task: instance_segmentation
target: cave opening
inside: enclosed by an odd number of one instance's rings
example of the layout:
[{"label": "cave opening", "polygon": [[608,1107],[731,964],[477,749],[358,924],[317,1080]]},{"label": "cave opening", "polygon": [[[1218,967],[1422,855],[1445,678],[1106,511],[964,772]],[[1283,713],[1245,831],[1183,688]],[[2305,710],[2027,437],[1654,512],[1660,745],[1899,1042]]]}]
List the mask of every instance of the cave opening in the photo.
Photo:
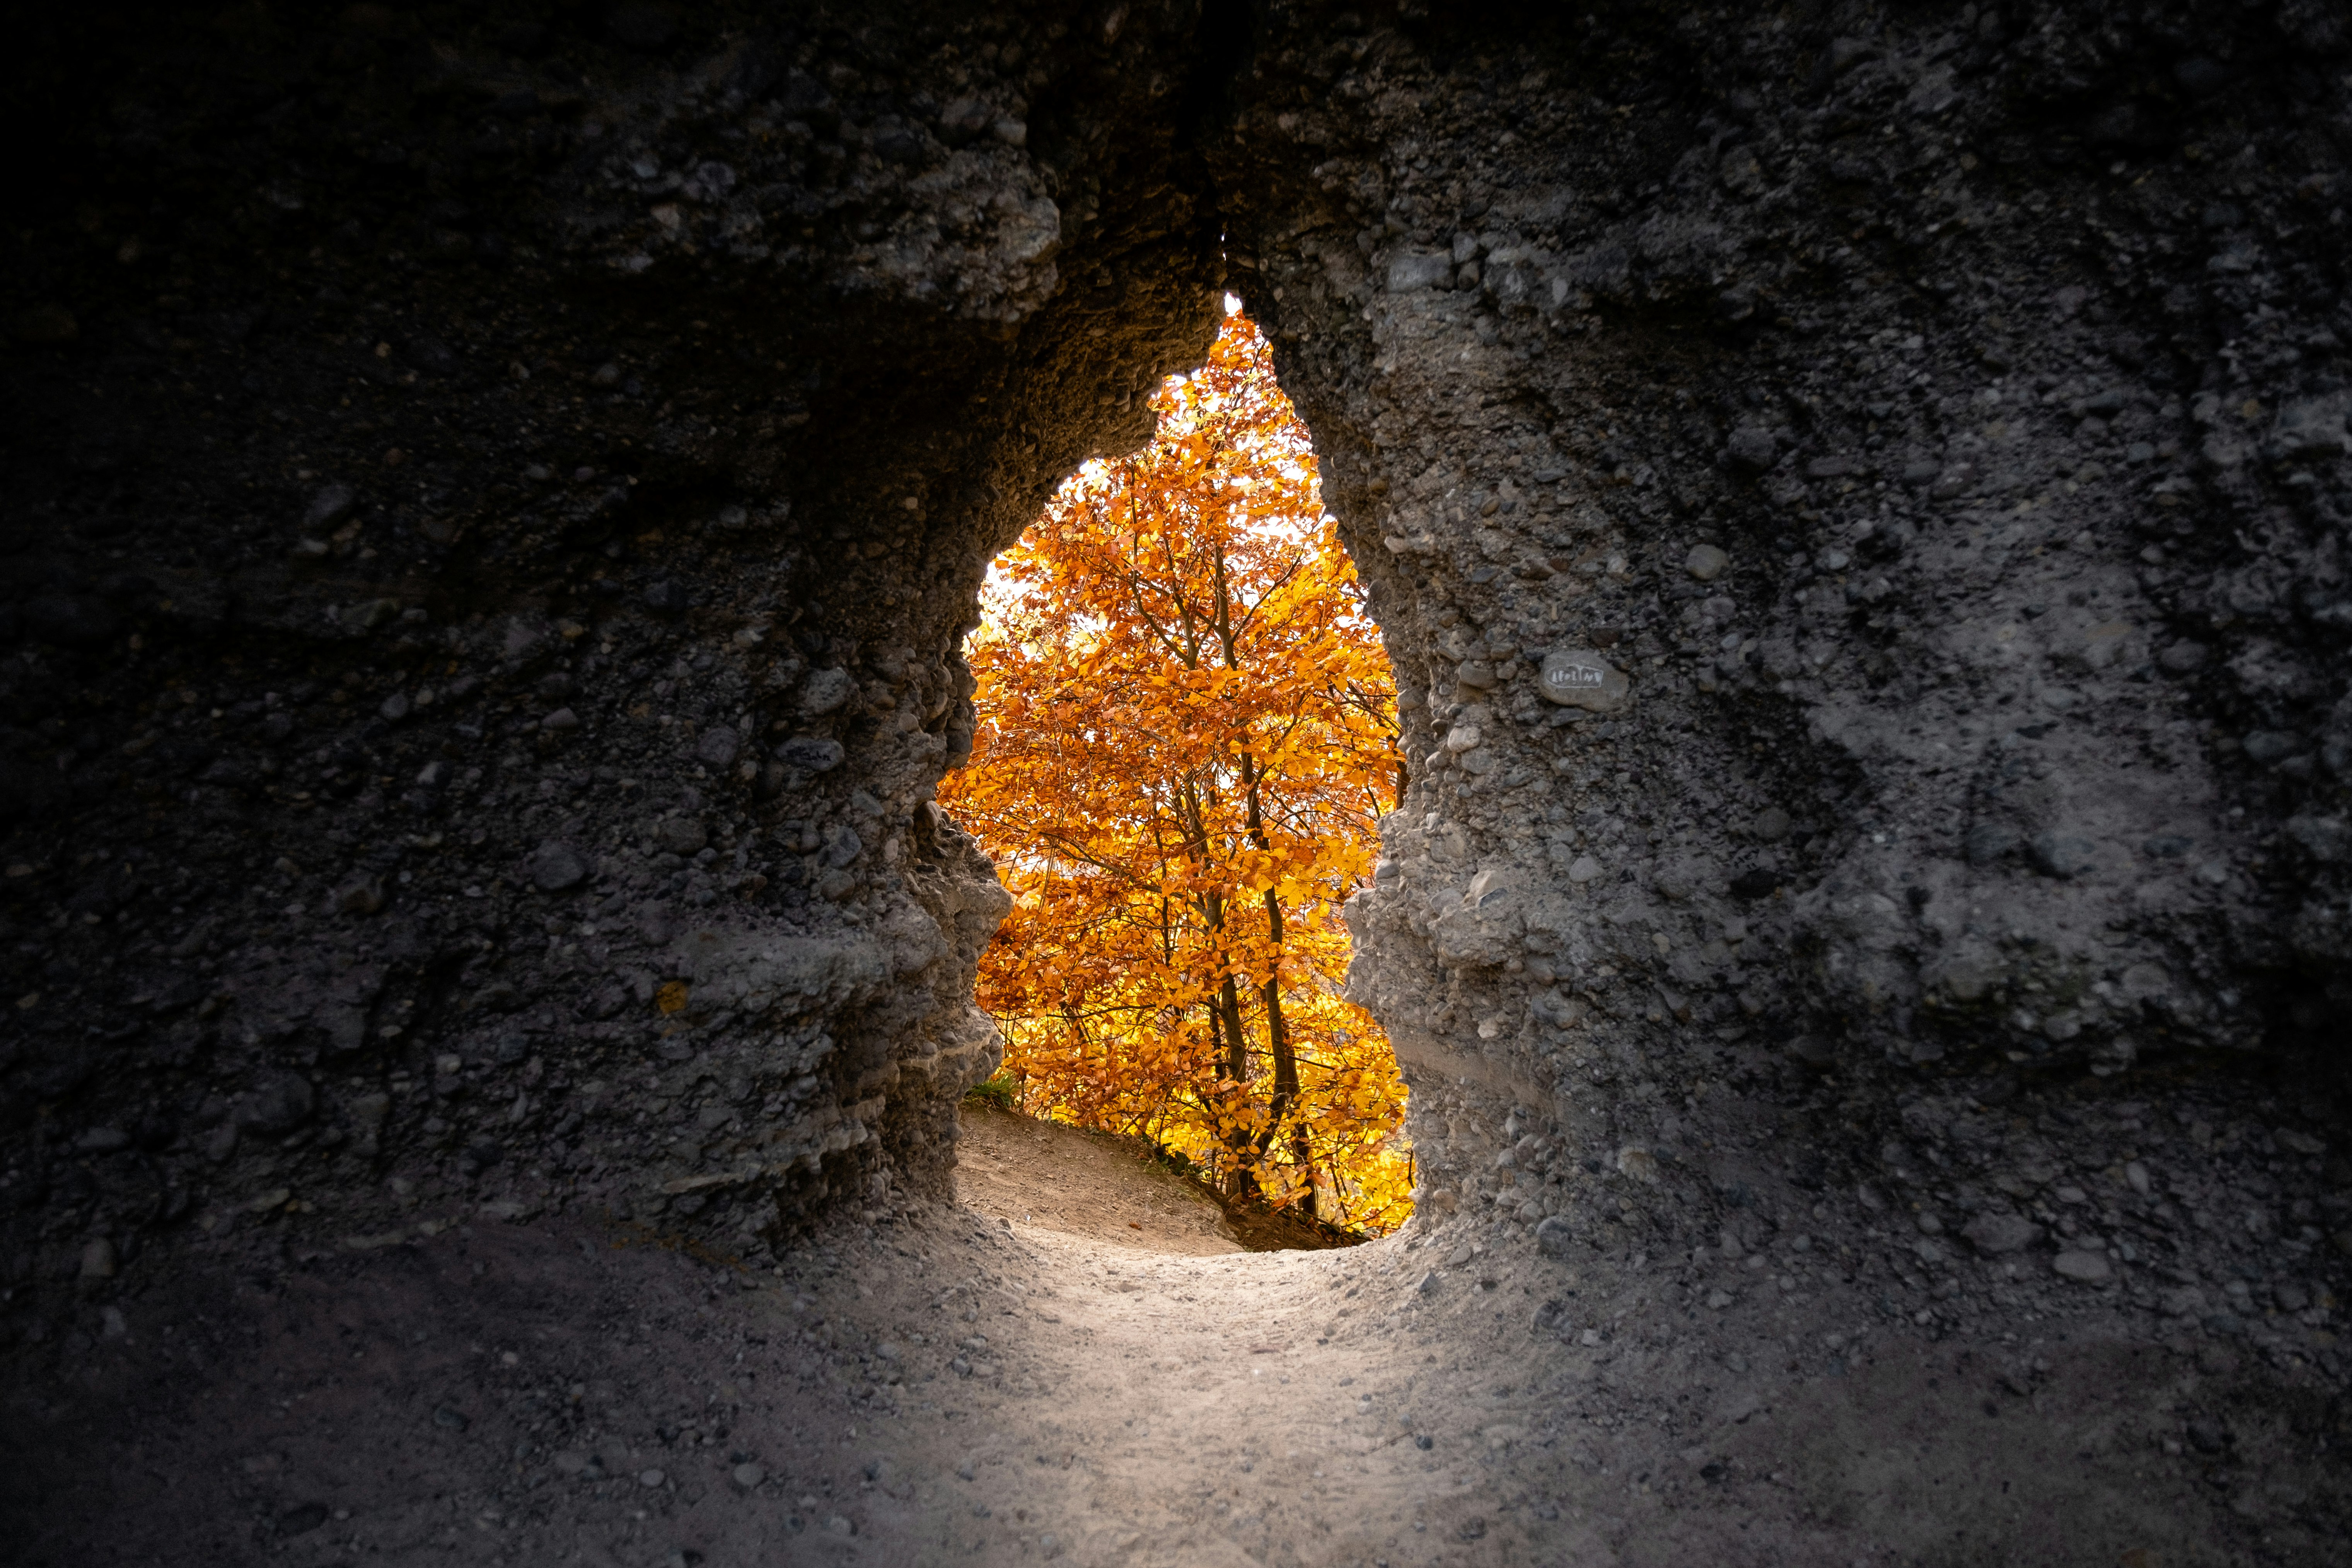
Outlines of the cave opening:
[{"label": "cave opening", "polygon": [[[2340,1455],[2310,1439],[2342,1393],[2351,1180],[2329,1084],[2279,1047],[2346,1010],[2345,344],[2340,232],[2341,7],[2240,8],[2189,26],[2081,4],[1804,6],[1766,16],[1607,2],[1547,21],[1522,7],[809,4],[54,9],[10,58],[29,184],[7,286],[0,735],[7,1035],[0,1042],[0,1352],[28,1388],[5,1434],[35,1556],[248,1554],[257,1521],[289,1552],[412,1540],[424,1497],[511,1555],[751,1558],[810,1528],[897,1561],[1117,1560],[1145,1535],[1184,1560],[1290,1551],[1245,1488],[1281,1484],[1307,1557],[1525,1559],[1596,1559],[1664,1527],[1684,1557],[1926,1555],[2007,1529],[2030,1557],[2061,1520],[2086,1554],[2288,1552],[2344,1530]],[[961,637],[988,568],[1082,462],[1147,441],[1151,388],[1205,354],[1227,289],[1265,331],[1394,668],[1408,788],[1350,915],[1350,975],[1412,1083],[1414,1223],[1370,1248],[1113,1270],[948,1205],[961,1096],[995,1061],[973,982],[1012,900],[936,792],[975,736]],[[2261,1486],[2183,1487],[2217,1465]]]},{"label": "cave opening", "polygon": [[1334,519],[1323,509],[1310,437],[1276,380],[1269,344],[1231,294],[1205,363],[1150,392],[1153,437],[1134,453],[1088,461],[1057,489],[1037,522],[990,568],[980,626],[963,647],[976,678],[976,754],[941,784],[940,804],[989,849],[1015,901],[979,966],[978,999],[1006,1038],[1006,1059],[981,1095],[1055,1121],[1139,1137],[1231,1203],[1288,1208],[1342,1237],[1386,1234],[1410,1215],[1413,1165],[1402,1131],[1405,1086],[1378,1022],[1344,994],[1351,945],[1340,908],[1373,875],[1381,816],[1401,805],[1406,782],[1389,665]]}]

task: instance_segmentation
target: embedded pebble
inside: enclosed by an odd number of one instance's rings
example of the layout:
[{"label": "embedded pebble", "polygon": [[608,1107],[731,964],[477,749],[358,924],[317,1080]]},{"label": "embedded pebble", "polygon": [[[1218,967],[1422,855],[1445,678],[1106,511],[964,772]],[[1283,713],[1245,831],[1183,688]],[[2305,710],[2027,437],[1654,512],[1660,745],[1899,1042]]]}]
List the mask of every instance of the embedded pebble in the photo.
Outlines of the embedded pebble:
[{"label": "embedded pebble", "polygon": [[563,891],[577,886],[587,878],[589,869],[585,861],[567,846],[551,840],[542,843],[531,856],[528,865],[528,873],[534,887],[550,893]]},{"label": "embedded pebble", "polygon": [[1733,432],[1727,444],[1726,454],[1736,467],[1753,471],[1760,471],[1772,466],[1777,454],[1777,444],[1770,431],[1755,426],[1746,426]]},{"label": "embedded pebble", "polygon": [[2102,1253],[2078,1249],[2060,1252],[2053,1260],[2053,1270],[2061,1277],[2082,1283],[2096,1283],[2110,1279],[2112,1272],[2108,1260]]},{"label": "embedded pebble", "polygon": [[698,761],[714,768],[725,768],[733,765],[742,747],[740,738],[736,731],[728,726],[716,726],[702,732],[697,742],[694,754]]},{"label": "embedded pebble", "polygon": [[2208,657],[2208,649],[2203,644],[2183,640],[2169,645],[2159,653],[2158,662],[2164,670],[2177,674],[2189,673],[2201,667]]},{"label": "embedded pebble", "polygon": [[1962,1227],[1961,1234],[1981,1256],[2002,1256],[2021,1251],[2036,1244],[2042,1235],[2042,1226],[2016,1215],[1989,1213],[1978,1215]]},{"label": "embedded pebble", "polygon": [[339,521],[352,510],[356,499],[355,493],[350,486],[341,484],[329,484],[316,492],[304,516],[304,522],[307,527],[316,529]]},{"label": "embedded pebble", "polygon": [[1591,711],[1612,711],[1623,708],[1631,699],[1631,683],[1626,675],[1595,650],[1579,648],[1552,652],[1543,659],[1538,686],[1542,697],[1557,705]]},{"label": "embedded pebble", "polygon": [[776,745],[773,753],[775,759],[788,766],[814,773],[828,772],[841,763],[845,751],[838,741],[821,737],[794,737]]}]

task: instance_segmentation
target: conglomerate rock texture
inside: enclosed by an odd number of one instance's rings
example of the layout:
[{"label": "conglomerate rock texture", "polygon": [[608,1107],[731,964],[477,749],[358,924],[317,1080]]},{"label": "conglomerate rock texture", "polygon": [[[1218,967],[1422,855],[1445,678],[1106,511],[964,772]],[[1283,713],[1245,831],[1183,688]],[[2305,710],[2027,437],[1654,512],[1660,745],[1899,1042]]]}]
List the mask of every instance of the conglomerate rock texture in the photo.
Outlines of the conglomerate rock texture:
[{"label": "conglomerate rock texture", "polygon": [[1239,291],[1273,331],[1396,663],[1414,784],[1387,823],[1375,885],[1351,901],[1356,994],[1378,1011],[1412,1077],[1424,1204],[1541,1222],[1552,1242],[1688,1245],[1693,1192],[1786,1218],[1833,1193],[1863,1226],[1912,1236],[1891,1265],[1928,1321],[2015,1316],[2060,1274],[2144,1307],[2264,1303],[2297,1357],[2346,1250],[2346,1164],[2326,1151],[2347,1016],[2347,496],[2339,141],[2347,125],[2337,18],[2285,10],[2256,26],[2184,9],[2023,16],[1969,7],[1889,26],[1663,11],[1558,21],[1515,42],[1438,27],[1418,53],[1304,16],[1264,34],[1232,141],[1213,150]]},{"label": "conglomerate rock texture", "polygon": [[831,1200],[943,1186],[956,1099],[995,1064],[994,1031],[971,1005],[973,965],[1008,901],[985,861],[929,801],[939,776],[970,753],[971,676],[957,652],[985,565],[1085,457],[1149,434],[1139,390],[1202,353],[1214,324],[1215,219],[1175,167],[1186,79],[1146,68],[1174,45],[1141,20],[1113,48],[1063,24],[925,14],[438,16],[362,5],[323,26],[258,11],[128,45],[106,36],[60,41],[61,100],[109,44],[123,52],[64,153],[52,238],[26,258],[13,391],[11,745],[12,1136],[33,1140],[14,1180],[48,1247],[110,1242],[117,1268],[158,1225],[254,1226],[253,1213],[317,1204],[321,1234],[389,1237],[458,1194],[524,1214],[577,1200],[693,1221],[737,1250]]},{"label": "conglomerate rock texture", "polygon": [[1076,462],[1145,437],[1145,389],[1202,352],[1231,289],[1272,336],[1398,671],[1412,780],[1352,919],[1355,975],[1406,1064],[1426,1214],[1489,1222],[1511,1246],[1706,1260],[1836,1232],[1890,1321],[1994,1337],[2055,1315],[2253,1349],[2246,1377],[2341,1390],[2334,1336],[2352,1215],[2338,1106],[2352,992],[2346,218],[2347,23],[2317,3],[1503,7],[1171,4],[247,7],[204,16],[93,6],[47,19],[10,99],[39,155],[9,249],[5,639],[6,1331],[32,1357],[74,1356],[91,1311],[179,1258],[301,1258],[401,1240],[464,1215],[632,1214],[752,1260],[825,1211],[944,1190],[956,1095],[995,1060],[971,976],[1006,897],[930,793],[971,749],[971,678],[957,651],[985,567]]}]

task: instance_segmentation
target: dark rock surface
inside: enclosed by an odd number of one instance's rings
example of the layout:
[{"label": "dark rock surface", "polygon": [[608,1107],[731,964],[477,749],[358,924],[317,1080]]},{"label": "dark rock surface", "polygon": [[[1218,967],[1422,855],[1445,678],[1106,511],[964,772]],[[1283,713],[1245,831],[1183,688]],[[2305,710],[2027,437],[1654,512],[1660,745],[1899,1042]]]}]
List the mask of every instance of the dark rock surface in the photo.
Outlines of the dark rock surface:
[{"label": "dark rock surface", "polygon": [[[363,6],[316,26],[250,22],[148,42],[66,31],[46,68],[115,70],[119,120],[61,120],[52,229],[20,268],[31,297],[70,296],[88,328],[68,342],[27,333],[7,363],[12,415],[10,710],[11,1122],[29,1192],[90,1120],[177,1117],[189,1131],[138,1169],[94,1168],[94,1204],[28,1215],[27,1247],[145,1226],[158,1186],[217,1236],[247,1225],[246,1198],[279,1190],[370,1233],[440,1197],[677,1216],[751,1254],[824,1205],[944,1182],[948,1107],[995,1061],[993,1032],[970,1005],[972,965],[1006,901],[987,865],[928,802],[943,770],[970,753],[971,679],[955,649],[983,568],[1079,459],[1146,432],[1139,391],[1200,352],[1214,322],[1214,225],[1179,124],[1153,109],[1185,82],[1137,66],[1172,46],[1140,22],[1122,41],[908,11],[851,40],[822,14],[686,24],[643,6],[518,47],[496,26]],[[215,1112],[264,1079],[316,1095],[315,1117]],[[168,89],[194,59],[215,85],[188,98]],[[489,1135],[516,1152],[493,1165],[467,1158]]]},{"label": "dark rock surface", "polygon": [[[2035,1164],[2032,1118],[2142,1130],[2089,1163],[2119,1203],[2089,1250],[2139,1291],[2276,1238],[2301,1267],[2342,1267],[2346,1172],[2325,1107],[2342,1084],[2345,992],[2343,528],[2338,155],[2324,132],[2300,137],[2301,164],[2253,167],[2294,118],[2206,108],[2126,147],[2105,127],[2144,91],[2125,62],[2162,57],[2165,27],[2079,37],[2056,20],[2012,40],[1997,15],[1832,40],[1799,89],[1761,64],[1799,58],[1788,32],[1653,15],[1566,23],[1514,55],[1440,26],[1418,55],[1307,18],[1265,37],[1237,137],[1214,158],[1235,237],[1236,285],[1274,334],[1399,670],[1416,781],[1385,831],[1376,886],[1351,903],[1357,996],[1376,1008],[1410,1069],[1428,1205],[1531,1222],[1561,1212],[1677,1231],[1687,1211],[1643,1187],[1781,1194],[1770,1207],[1885,1188],[1902,1208],[2060,1220],[2092,1139],[2065,1135]],[[2261,1192],[2185,1150],[2127,1185],[2120,1173],[2181,1127],[2227,1125],[2286,1154],[2244,1241],[2181,1237],[2195,1192]],[[2274,85],[2314,125],[2343,111],[2342,89],[2272,54]],[[1922,1312],[1950,1322],[2014,1311],[1927,1270]],[[1796,1138],[1756,1138],[1758,1103],[1779,1100]],[[1576,1159],[1632,1179],[1596,1205]],[[2296,1326],[2291,1356],[2339,1363]]]},{"label": "dark rock surface", "polygon": [[1413,780],[1352,916],[1355,976],[1407,1064],[1426,1214],[1526,1252],[1754,1256],[1821,1230],[1903,1332],[1995,1339],[2079,1314],[2251,1348],[2237,1376],[2335,1393],[2352,1196],[2340,1117],[2352,971],[2345,247],[2347,37],[2336,7],[2142,4],[1733,13],[1687,7],[734,6],[45,15],[21,41],[7,111],[32,159],[9,260],[0,727],[8,1016],[0,1052],[5,1331],[26,1364],[69,1364],[95,1311],[174,1266],[271,1265],[474,1216],[632,1215],[756,1264],[823,1214],[946,1190],[955,1095],[995,1059],[970,980],[1006,897],[930,794],[970,752],[971,677],[957,652],[984,568],[1075,463],[1143,438],[1146,388],[1200,353],[1231,288],[1271,334],[1400,675]]}]

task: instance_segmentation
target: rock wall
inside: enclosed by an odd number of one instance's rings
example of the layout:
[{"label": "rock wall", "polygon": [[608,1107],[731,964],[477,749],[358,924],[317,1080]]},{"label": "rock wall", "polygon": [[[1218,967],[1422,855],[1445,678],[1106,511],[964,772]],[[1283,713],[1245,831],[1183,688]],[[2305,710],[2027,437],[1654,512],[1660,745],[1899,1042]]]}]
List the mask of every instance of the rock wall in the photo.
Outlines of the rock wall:
[{"label": "rock wall", "polygon": [[1857,5],[1760,18],[1629,6],[1502,30],[1442,18],[1394,30],[1313,14],[1267,27],[1232,139],[1213,148],[1240,291],[1275,335],[1398,669],[1414,779],[1351,915],[1354,994],[1380,1013],[1407,1068],[1427,1205],[1538,1226],[1546,1244],[1687,1248],[1753,1206],[1778,1230],[1836,1218],[1895,1243],[1895,1287],[1932,1320],[2017,1323],[2059,1275],[2146,1309],[2224,1279],[2307,1355],[2294,1312],[2326,1300],[2351,1246],[2343,1155],[2327,1156],[2347,1021],[2347,489],[2343,23],[2315,8],[2251,18],[2204,7],[2004,10],[1971,5],[1890,16]]},{"label": "rock wall", "polygon": [[[2347,773],[2342,22],[2322,5],[1807,6],[1764,17],[1666,5],[1488,10],[1161,5],[558,8],[52,20],[13,99],[52,149],[12,261],[6,639],[8,1266],[27,1332],[61,1320],[59,1280],[118,1289],[159,1237],[230,1247],[367,1246],[458,1215],[584,1205],[647,1215],[751,1257],[804,1215],[941,1185],[956,1093],[993,1060],[970,977],[1005,896],[929,794],[971,744],[970,677],[956,653],[983,569],[1076,462],[1145,437],[1143,390],[1202,351],[1227,286],[1271,331],[1400,674],[1413,782],[1352,918],[1355,977],[1406,1063],[1427,1205],[1570,1238],[1683,1246],[1738,1217],[1837,1202],[2003,1257],[2056,1236],[2133,1304],[2222,1275],[2263,1298],[2231,1319],[2320,1329],[2351,1172],[2326,1148],[2345,1016]],[[1932,1238],[1903,1286],[1947,1312],[2003,1312]]]},{"label": "rock wall", "polygon": [[972,678],[956,651],[984,568],[1085,457],[1149,434],[1141,391],[1203,351],[1218,320],[1214,220],[1181,172],[1190,79],[1153,63],[1192,51],[1186,16],[1108,26],[1049,6],[1020,18],[925,7],[680,12],[626,5],[446,14],[387,7],[152,21],[151,36],[59,23],[19,102],[49,87],[50,190],[13,283],[5,690],[10,984],[5,1108],[16,1305],[132,1282],[159,1236],[297,1250],[378,1245],[482,1209],[516,1217],[579,1205],[677,1225],[748,1257],[820,1207],[945,1189],[957,1099],[998,1059],[994,1031],[971,1004],[975,960],[1009,901],[985,860],[931,802],[937,779],[971,752]]}]

